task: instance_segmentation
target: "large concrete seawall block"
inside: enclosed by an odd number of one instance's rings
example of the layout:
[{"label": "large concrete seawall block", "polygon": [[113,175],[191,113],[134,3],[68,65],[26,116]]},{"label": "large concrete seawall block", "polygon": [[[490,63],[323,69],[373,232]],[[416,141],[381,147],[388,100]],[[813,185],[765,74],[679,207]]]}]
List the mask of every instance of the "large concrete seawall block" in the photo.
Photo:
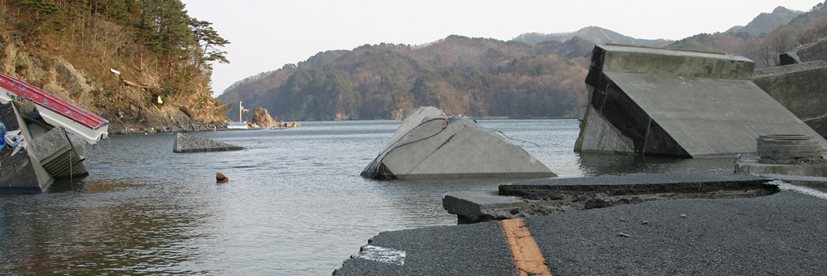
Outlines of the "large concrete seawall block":
[{"label": "large concrete seawall block", "polygon": [[431,107],[422,107],[408,115],[400,127],[373,161],[360,173],[363,177],[375,179],[435,179],[489,177],[512,178],[531,178],[556,176],[547,167],[522,148],[509,142],[504,136],[483,128],[470,119],[456,116],[446,117],[441,110]]},{"label": "large concrete seawall block", "polygon": [[[731,156],[742,153],[751,153],[757,151],[755,141],[759,135],[785,133],[817,136],[814,131],[751,81],[755,63],[743,57],[720,54],[626,46],[607,46],[597,45],[593,51],[592,62],[586,82],[590,89],[589,111],[581,126],[581,130],[575,150],[583,152],[618,152],[618,145],[631,145],[626,153],[688,157]],[[827,148],[827,141],[820,139],[821,148]],[[608,132],[607,125],[615,129]],[[589,116],[601,116],[599,120]]]},{"label": "large concrete seawall block", "polygon": [[761,69],[756,71],[753,80],[757,85],[822,136],[827,136],[827,62],[820,60],[809,62]]},{"label": "large concrete seawall block", "polygon": [[787,65],[819,60],[823,60],[827,61],[827,38],[823,38],[815,42],[803,45],[797,48],[780,55],[780,65]]}]

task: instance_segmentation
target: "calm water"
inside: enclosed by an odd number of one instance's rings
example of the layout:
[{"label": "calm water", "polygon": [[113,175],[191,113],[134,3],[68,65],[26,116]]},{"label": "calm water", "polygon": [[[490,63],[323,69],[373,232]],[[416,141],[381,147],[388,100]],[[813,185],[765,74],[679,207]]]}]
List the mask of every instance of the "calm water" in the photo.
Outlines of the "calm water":
[{"label": "calm water", "polygon": [[[396,121],[310,122],[297,129],[212,132],[199,133],[195,135],[247,147],[239,152],[172,154],[174,135],[114,137],[89,149],[90,176],[79,183],[59,186],[56,192],[34,195],[0,195],[0,274],[125,274],[155,274],[162,273],[205,274],[328,275],[377,232],[427,226],[456,224],[456,219],[441,209],[441,195],[449,191],[492,189],[504,180],[434,181],[413,182],[365,180],[358,174],[376,155],[398,126]],[[574,154],[572,150],[578,131],[577,121],[573,120],[480,121],[484,127],[500,130],[562,176],[574,176],[639,172],[690,171],[731,171],[732,160],[673,160]],[[215,172],[222,172],[230,178],[230,184],[215,185]]]}]

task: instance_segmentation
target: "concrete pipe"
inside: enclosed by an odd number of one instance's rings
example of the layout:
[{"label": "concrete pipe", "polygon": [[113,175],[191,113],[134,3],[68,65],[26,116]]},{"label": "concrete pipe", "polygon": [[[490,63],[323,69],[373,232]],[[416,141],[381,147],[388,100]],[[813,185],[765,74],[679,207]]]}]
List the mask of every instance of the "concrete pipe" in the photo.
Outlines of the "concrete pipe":
[{"label": "concrete pipe", "polygon": [[817,141],[806,135],[792,134],[775,134],[773,135],[761,135],[757,140],[757,149],[760,159],[759,163],[776,164],[792,164],[821,159],[822,153]]}]

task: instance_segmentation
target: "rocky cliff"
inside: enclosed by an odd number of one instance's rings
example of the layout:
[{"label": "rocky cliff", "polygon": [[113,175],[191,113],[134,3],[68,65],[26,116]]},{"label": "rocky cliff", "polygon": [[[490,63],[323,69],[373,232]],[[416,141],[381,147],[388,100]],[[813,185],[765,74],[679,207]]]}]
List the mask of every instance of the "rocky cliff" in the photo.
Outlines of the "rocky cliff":
[{"label": "rocky cliff", "polygon": [[[210,65],[204,58],[207,53],[196,47],[189,51],[171,51],[173,47],[203,43],[196,35],[197,23],[203,23],[187,16],[183,4],[176,0],[155,0],[151,1],[97,1],[90,3],[75,1],[0,1],[0,68],[3,72],[40,87],[53,94],[101,115],[111,122],[110,133],[121,133],[188,130],[206,128],[210,125],[221,125],[225,122],[224,107],[212,98],[209,83]],[[173,31],[144,26],[148,23],[163,24],[165,28],[173,29],[173,21],[177,22],[177,38],[171,37]],[[163,13],[149,10],[151,6],[165,8],[177,13]],[[155,44],[160,40],[178,43],[174,46]],[[197,57],[188,61],[181,57]],[[151,36],[167,35],[166,39]]]}]

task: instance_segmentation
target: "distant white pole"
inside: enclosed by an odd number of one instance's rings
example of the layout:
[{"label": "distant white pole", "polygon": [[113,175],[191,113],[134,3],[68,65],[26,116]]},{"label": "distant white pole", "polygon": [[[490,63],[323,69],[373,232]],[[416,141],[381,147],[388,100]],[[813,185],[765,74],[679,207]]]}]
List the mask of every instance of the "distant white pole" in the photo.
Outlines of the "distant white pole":
[{"label": "distant white pole", "polygon": [[239,101],[239,121],[240,123],[244,121],[242,121],[242,116],[243,108],[242,101]]}]

